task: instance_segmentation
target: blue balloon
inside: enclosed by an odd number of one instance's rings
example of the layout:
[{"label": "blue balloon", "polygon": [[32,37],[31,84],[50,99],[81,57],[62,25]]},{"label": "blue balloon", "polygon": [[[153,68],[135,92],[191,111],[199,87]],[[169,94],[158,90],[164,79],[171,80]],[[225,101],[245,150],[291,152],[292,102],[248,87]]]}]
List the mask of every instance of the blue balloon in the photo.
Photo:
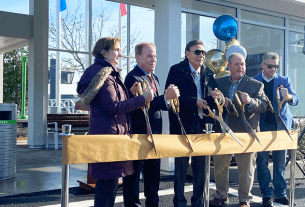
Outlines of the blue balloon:
[{"label": "blue balloon", "polygon": [[213,28],[214,35],[219,39],[225,41],[227,41],[231,39],[236,35],[237,31],[237,26],[238,28],[237,21],[231,16],[227,15],[223,15],[219,17],[214,21]]}]

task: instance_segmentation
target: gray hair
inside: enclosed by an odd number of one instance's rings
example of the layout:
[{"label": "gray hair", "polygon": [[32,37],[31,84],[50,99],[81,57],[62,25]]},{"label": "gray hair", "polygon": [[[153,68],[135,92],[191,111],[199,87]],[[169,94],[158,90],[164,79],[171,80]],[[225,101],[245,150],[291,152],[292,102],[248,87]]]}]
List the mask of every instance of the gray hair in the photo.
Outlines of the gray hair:
[{"label": "gray hair", "polygon": [[246,59],[245,58],[242,54],[238,53],[233,53],[229,56],[228,61],[228,63],[231,63],[233,57],[241,57],[242,59]]},{"label": "gray hair", "polygon": [[279,55],[277,53],[271,52],[267,52],[269,53],[265,53],[262,58],[262,62],[266,64],[267,64],[267,63],[269,59],[274,60],[279,60]]}]

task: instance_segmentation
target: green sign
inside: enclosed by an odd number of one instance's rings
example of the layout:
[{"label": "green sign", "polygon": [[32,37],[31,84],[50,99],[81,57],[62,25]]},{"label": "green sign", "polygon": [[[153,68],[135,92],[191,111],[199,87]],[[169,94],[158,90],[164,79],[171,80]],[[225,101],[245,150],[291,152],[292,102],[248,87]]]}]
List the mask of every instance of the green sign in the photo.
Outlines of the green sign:
[{"label": "green sign", "polygon": [[17,120],[0,120],[0,124],[17,124]]}]

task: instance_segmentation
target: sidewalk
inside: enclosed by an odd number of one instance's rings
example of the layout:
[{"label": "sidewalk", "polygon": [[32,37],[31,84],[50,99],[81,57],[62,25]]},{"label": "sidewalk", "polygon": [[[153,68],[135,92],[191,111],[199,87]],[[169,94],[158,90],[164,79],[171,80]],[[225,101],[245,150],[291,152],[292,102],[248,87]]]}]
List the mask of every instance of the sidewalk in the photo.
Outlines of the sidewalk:
[{"label": "sidewalk", "polygon": [[[62,150],[47,149],[30,149],[27,145],[27,138],[17,138],[16,163],[16,174],[14,178],[0,181],[0,197],[20,194],[45,191],[57,189],[61,189],[62,159]],[[76,165],[70,165],[70,172],[69,187],[77,187],[78,185],[77,179],[86,179],[87,175],[87,164],[80,164]]]},{"label": "sidewalk", "polygon": [[[27,206],[60,206],[61,192],[61,182],[62,170],[61,159],[62,149],[57,150],[51,149],[47,150],[43,149],[29,149],[27,145],[27,140],[20,138],[17,141],[17,173],[14,178],[0,181],[0,206],[18,206],[22,207]],[[80,164],[78,165],[70,165],[70,178],[69,180],[70,194],[69,198],[70,206],[93,206],[94,194],[80,189],[77,180],[86,179],[87,173],[87,164]],[[160,207],[173,206],[172,200],[173,198],[173,176],[161,176],[159,196],[160,200]],[[296,186],[295,191],[295,203],[299,206],[305,206],[305,179],[296,166],[295,181]],[[230,182],[230,189],[229,193],[230,203],[232,207],[238,207],[238,199],[237,195],[238,183],[234,182]],[[251,207],[257,207],[261,206],[261,195],[257,181],[255,182],[252,191],[254,198]],[[188,176],[186,180],[185,194],[189,205],[192,195],[192,177]],[[123,207],[122,188],[117,193],[117,201],[114,207]],[[210,198],[214,197],[215,189],[215,185],[211,181],[210,190]],[[144,205],[143,184],[143,180],[141,180],[140,190],[142,197],[141,201]],[[289,178],[289,166],[286,172],[286,178]],[[238,173],[234,173],[230,176],[236,175]],[[289,193],[289,185],[288,190]]]}]

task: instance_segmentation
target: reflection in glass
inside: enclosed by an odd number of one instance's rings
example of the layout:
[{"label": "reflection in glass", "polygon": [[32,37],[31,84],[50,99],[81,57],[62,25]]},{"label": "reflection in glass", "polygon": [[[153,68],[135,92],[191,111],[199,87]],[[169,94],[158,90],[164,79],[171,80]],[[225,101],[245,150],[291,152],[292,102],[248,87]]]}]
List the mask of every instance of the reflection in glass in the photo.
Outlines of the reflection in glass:
[{"label": "reflection in glass", "polygon": [[289,35],[289,61],[289,76],[291,80],[293,88],[298,95],[300,99],[300,103],[296,106],[289,107],[294,116],[304,115],[305,113],[305,106],[304,102],[305,94],[302,92],[305,90],[305,86],[304,82],[305,78],[305,72],[304,68],[305,62],[305,57],[302,51],[304,44],[302,41],[303,45],[297,44],[304,38],[304,34],[300,33],[290,32]]},{"label": "reflection in glass", "polygon": [[[62,99],[71,98],[76,98],[76,89],[77,83],[79,80],[81,76],[84,71],[80,65],[76,59],[75,61],[73,54],[61,52],[61,84],[60,89],[61,97]],[[56,64],[56,57],[55,52],[51,51],[49,51],[49,59],[48,63],[49,69],[49,88],[48,86],[50,98],[53,99],[55,98],[55,89],[56,91],[55,80]],[[84,59],[84,54],[78,54],[78,56],[82,59]]]},{"label": "reflection in glass", "polygon": [[262,61],[262,57],[264,53],[269,52],[273,52],[277,53],[280,57],[280,66],[277,71],[278,74],[284,74],[284,59],[283,61],[284,55],[284,31],[279,29],[274,29],[265,27],[242,23],[241,26],[241,39],[240,44],[246,48],[248,55],[246,61],[247,71],[246,69],[246,74],[252,77],[259,73],[262,69],[260,65]]},{"label": "reflection in glass", "polygon": [[217,47],[217,39],[214,34],[213,31],[213,24],[215,20],[215,18],[208,17],[192,14],[186,13],[182,13],[181,16],[182,21],[181,28],[181,38],[182,36],[181,45],[181,58],[184,59],[185,47],[188,42],[194,39],[200,39],[204,44],[204,49],[207,51],[218,48]]},{"label": "reflection in glass", "polygon": [[245,10],[241,10],[241,18],[262,23],[271,24],[273,25],[284,26],[284,18],[264,14],[250,11]]},{"label": "reflection in glass", "polygon": [[304,30],[305,22],[304,22],[297,20],[289,19],[289,27],[295,29],[299,29],[303,31]]},{"label": "reflection in glass", "polygon": [[182,6],[183,8],[192,9],[199,11],[205,12],[222,15],[229,15],[233,17],[236,17],[236,9],[231,7],[220,5],[217,4],[200,1],[188,0],[184,0],[186,1],[182,1]]},{"label": "reflection in glass", "polygon": [[[61,107],[61,113],[74,113],[74,104],[78,99],[76,91],[77,84],[81,76],[84,71],[78,62],[74,58],[73,53],[61,52],[61,70],[60,77],[61,81],[59,86],[56,85],[56,71],[58,70],[56,67],[56,56],[54,51],[49,51],[48,62],[49,71],[48,72],[49,79],[48,90],[49,103],[48,105],[50,110],[53,106],[57,106],[56,102],[56,96],[57,86],[61,90],[59,91],[61,99],[60,105]],[[85,54],[78,54],[80,59],[84,59]]]}]

